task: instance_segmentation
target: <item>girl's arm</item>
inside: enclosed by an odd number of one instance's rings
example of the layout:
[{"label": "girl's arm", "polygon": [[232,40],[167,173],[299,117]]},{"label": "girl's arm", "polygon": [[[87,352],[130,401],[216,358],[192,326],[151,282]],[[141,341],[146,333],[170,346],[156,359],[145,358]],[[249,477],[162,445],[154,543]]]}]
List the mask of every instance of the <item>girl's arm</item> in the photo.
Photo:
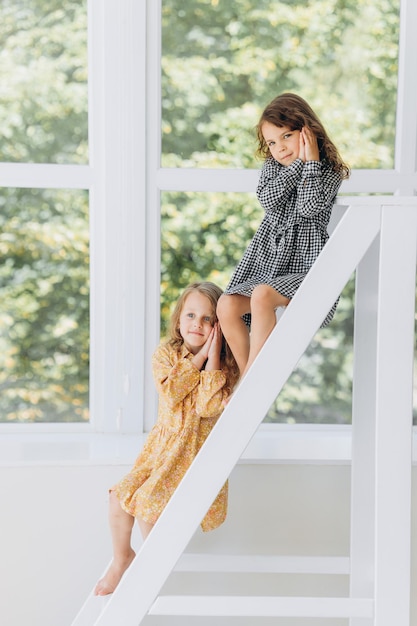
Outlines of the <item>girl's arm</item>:
[{"label": "girl's arm", "polygon": [[313,132],[308,127],[304,127],[300,133],[300,142],[299,157],[304,163],[304,165],[301,178],[297,187],[297,198],[295,210],[300,216],[308,218],[313,217],[324,210],[328,210],[332,205],[336,196],[341,183],[341,179],[340,175],[329,167],[326,169],[320,161],[319,151],[317,139]]},{"label": "girl's arm", "polygon": [[218,417],[224,409],[225,401],[230,395],[227,385],[227,377],[225,372],[221,370],[211,370],[213,371],[202,370],[201,375],[200,384],[197,391],[196,402],[196,411],[199,416],[203,418],[209,418]]},{"label": "girl's arm", "polygon": [[324,210],[328,210],[333,204],[342,181],[340,174],[329,167],[324,166],[321,162],[315,161],[308,161],[304,164],[302,177],[297,187],[297,197],[296,201],[295,212],[302,217],[309,218],[314,217]]},{"label": "girl's arm", "polygon": [[301,178],[303,170],[303,163],[301,159],[296,159],[291,165],[284,167],[279,164],[271,157],[264,162],[256,191],[258,199],[264,210],[268,210],[273,211],[285,206],[288,199],[295,190]]},{"label": "girl's arm", "polygon": [[155,352],[152,359],[152,367],[156,388],[159,396],[164,398],[165,403],[169,406],[174,406],[183,401],[186,396],[191,393],[193,389],[199,385],[200,379],[200,371],[189,359],[183,358],[177,359],[173,357],[173,352],[168,346],[162,345]]}]

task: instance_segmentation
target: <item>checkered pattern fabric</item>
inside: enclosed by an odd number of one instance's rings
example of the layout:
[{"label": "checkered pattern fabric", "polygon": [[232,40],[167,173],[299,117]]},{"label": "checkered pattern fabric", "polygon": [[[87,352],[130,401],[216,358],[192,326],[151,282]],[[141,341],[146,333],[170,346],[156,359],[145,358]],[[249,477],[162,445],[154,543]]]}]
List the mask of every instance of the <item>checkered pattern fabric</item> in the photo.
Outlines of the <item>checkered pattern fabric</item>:
[{"label": "checkered pattern fabric", "polygon": [[[261,284],[268,284],[287,297],[292,298],[328,239],[327,227],[335,199],[341,183],[341,175],[323,162],[311,161],[305,163],[300,159],[296,159],[291,165],[284,167],[272,158],[268,158],[264,163],[257,188],[257,196],[265,212],[263,220],[235,270],[225,292],[227,294],[240,294],[250,297],[255,286]],[[327,325],[333,317],[336,307],[336,302],[321,326]],[[250,325],[250,315],[244,315],[245,321]]]}]

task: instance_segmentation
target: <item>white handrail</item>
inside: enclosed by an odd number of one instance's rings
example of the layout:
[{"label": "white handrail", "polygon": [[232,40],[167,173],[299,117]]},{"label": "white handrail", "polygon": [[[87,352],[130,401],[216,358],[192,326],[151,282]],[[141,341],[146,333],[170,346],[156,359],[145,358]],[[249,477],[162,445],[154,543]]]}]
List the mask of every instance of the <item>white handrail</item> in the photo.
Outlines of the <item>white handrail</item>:
[{"label": "white handrail", "polygon": [[[248,373],[236,392],[158,521],[95,624],[97,626],[114,626],[117,622],[128,626],[137,626],[144,618],[208,508],[249,442],[273,400],[279,392],[319,326],[362,257],[380,230],[381,206],[356,206],[348,209]],[[303,324],[293,323],[299,319]]]},{"label": "white handrail", "polygon": [[[152,531],[98,618],[94,619],[87,601],[72,626],[112,626],[121,622],[126,626],[138,626],[149,611],[165,581],[173,569],[199,523],[249,442],[272,402],[276,397],[319,326],[354,270],[379,233],[383,215],[398,219],[394,211],[401,211],[410,223],[409,244],[417,226],[415,218],[417,203],[416,198],[377,198],[371,197],[360,204],[356,197],[346,211],[314,265],[233,397]],[[412,209],[402,210],[400,205],[408,205]],[[340,215],[341,207],[336,207]]]}]

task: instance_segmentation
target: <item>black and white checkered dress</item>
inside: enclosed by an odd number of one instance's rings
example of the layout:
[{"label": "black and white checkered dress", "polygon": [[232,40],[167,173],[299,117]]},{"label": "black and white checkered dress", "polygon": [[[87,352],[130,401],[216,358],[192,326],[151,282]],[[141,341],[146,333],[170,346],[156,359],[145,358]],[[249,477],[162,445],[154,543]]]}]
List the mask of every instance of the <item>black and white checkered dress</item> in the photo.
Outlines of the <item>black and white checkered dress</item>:
[{"label": "black and white checkered dress", "polygon": [[[255,286],[262,284],[269,285],[288,298],[292,298],[328,239],[327,227],[335,199],[342,181],[341,175],[323,162],[313,161],[304,162],[299,158],[288,166],[282,166],[271,157],[264,161],[257,189],[257,196],[265,212],[263,220],[235,270],[225,292],[227,294],[238,294],[250,297]],[[337,303],[335,303],[321,326],[327,325],[333,317]],[[250,325],[250,315],[244,315],[245,321]]]}]

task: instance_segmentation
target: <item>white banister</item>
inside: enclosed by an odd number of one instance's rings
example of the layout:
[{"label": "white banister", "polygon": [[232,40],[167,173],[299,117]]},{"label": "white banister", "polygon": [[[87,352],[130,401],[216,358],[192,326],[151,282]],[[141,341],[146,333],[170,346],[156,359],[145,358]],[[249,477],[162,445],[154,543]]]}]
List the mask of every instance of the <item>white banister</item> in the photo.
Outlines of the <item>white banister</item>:
[{"label": "white banister", "polygon": [[220,488],[243,452],[273,400],[282,387],[316,331],[380,228],[380,206],[365,207],[357,206],[347,211],[256,360],[176,491],[98,620],[96,626],[112,626],[116,623],[122,623],[126,626],[137,626],[145,616],[175,564]]},{"label": "white banister", "polygon": [[[378,201],[373,197],[362,205],[359,198],[346,211],[323,250],[230,402],[130,567],[98,617],[92,617],[91,602],[98,601],[91,596],[72,626],[138,626],[147,614],[210,615],[254,615],[350,618],[350,626],[409,626],[410,582],[410,515],[412,374],[417,215],[417,198],[391,198]],[[303,557],[299,561],[261,557],[251,570],[250,557],[241,558],[239,567],[246,571],[305,571],[309,568],[333,568],[333,573],[345,573],[350,566],[351,588],[349,598],[308,598],[304,597],[174,598],[157,596],[176,563],[180,572],[187,559],[178,560],[216,495],[242,454],[268,409],[286,381],[319,326],[354,270],[358,265],[355,346],[353,446],[351,560],[312,562]],[[232,571],[240,559],[230,560],[221,566]],[[393,243],[402,242],[401,256]],[[193,572],[199,568],[188,559]]]}]

